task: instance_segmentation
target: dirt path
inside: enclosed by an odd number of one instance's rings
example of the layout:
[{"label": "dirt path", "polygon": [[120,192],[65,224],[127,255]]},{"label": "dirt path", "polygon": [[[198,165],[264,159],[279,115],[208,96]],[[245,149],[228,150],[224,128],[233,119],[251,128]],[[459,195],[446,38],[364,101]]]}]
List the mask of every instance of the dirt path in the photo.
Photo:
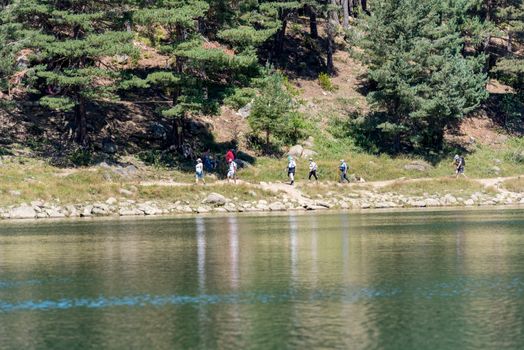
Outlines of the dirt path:
[{"label": "dirt path", "polygon": [[[263,182],[257,184],[241,180],[237,180],[237,184],[241,184],[256,187],[265,190],[277,192],[283,192],[296,199],[302,198],[302,192],[295,186],[291,186],[287,183],[275,182]],[[443,177],[441,178],[427,178],[407,179],[403,178],[381,181],[376,181],[361,183],[353,183],[349,184],[350,187],[369,186],[376,190],[399,182],[406,183],[412,183],[436,180],[439,179],[448,179],[453,177]],[[175,182],[171,180],[156,180],[154,181],[144,181],[140,182],[140,186],[158,186],[179,187],[190,186],[194,183],[182,182]],[[476,179],[469,179],[477,182],[485,187],[494,186],[496,187],[506,180],[517,179],[524,175],[519,176],[501,177],[496,178]],[[216,181],[211,184],[221,186],[229,183],[226,181]],[[329,183],[320,183],[325,185],[329,185]],[[302,182],[298,182],[299,185]]]}]

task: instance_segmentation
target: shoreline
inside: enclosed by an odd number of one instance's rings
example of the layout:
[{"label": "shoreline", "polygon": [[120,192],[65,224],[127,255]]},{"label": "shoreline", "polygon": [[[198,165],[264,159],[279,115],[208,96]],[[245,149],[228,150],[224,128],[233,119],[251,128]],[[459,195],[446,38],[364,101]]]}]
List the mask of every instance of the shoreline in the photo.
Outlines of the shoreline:
[{"label": "shoreline", "polygon": [[[376,213],[440,211],[458,210],[462,211],[475,210],[513,210],[524,209],[524,194],[509,192],[504,195],[493,196],[482,194],[485,200],[472,204],[461,198],[459,200],[448,194],[444,196],[439,200],[432,196],[428,196],[425,200],[421,200],[417,197],[408,197],[391,193],[376,195],[380,200],[371,197],[355,199],[350,197],[345,201],[302,198],[290,198],[284,193],[282,200],[270,203],[266,200],[261,199],[262,205],[244,207],[245,203],[235,203],[216,193],[211,193],[206,200],[213,196],[216,202],[195,204],[181,203],[177,201],[172,203],[148,201],[144,202],[127,201],[124,207],[118,204],[98,203],[57,206],[34,202],[30,204],[0,208],[0,223],[31,222],[55,222],[99,220],[119,220],[152,218],[179,218],[210,217],[218,218],[239,215],[245,216],[284,215],[292,214],[299,215],[306,215],[310,213],[346,213],[351,214]],[[398,199],[395,203],[386,201],[394,196]],[[110,198],[107,202],[114,202]]]},{"label": "shoreline", "polygon": [[474,207],[458,206],[415,208],[366,209],[333,209],[321,211],[299,211],[261,212],[212,213],[198,214],[171,214],[147,216],[99,216],[86,218],[82,217],[51,218],[45,219],[12,219],[0,220],[0,228],[4,225],[17,224],[23,224],[78,223],[113,222],[122,221],[126,222],[154,220],[173,220],[177,219],[212,218],[245,217],[289,216],[290,214],[295,216],[318,215],[349,214],[358,215],[367,215],[397,213],[442,213],[451,212],[455,213],[464,212],[474,212],[479,213],[491,211],[524,211],[524,205],[496,205],[494,206],[480,206]]}]

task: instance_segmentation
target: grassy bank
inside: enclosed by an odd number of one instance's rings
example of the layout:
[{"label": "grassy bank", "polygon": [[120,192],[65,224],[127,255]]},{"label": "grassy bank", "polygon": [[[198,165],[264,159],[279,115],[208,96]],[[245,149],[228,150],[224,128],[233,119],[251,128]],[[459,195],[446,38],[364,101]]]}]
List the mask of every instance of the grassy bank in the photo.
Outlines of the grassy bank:
[{"label": "grassy bank", "polygon": [[[433,164],[416,157],[405,156],[373,155],[357,150],[349,143],[333,140],[334,144],[340,146],[318,146],[314,148],[319,154],[314,157],[319,167],[318,173],[321,179],[328,181],[338,181],[338,168],[340,159],[346,160],[350,166],[350,172],[369,181],[391,180],[401,178],[434,178],[453,175],[452,155],[445,157]],[[484,178],[512,176],[524,174],[524,141],[519,139],[512,139],[500,147],[478,146],[468,154],[465,154],[466,162],[466,175],[471,178]],[[255,166],[240,171],[240,176],[244,179],[251,181],[279,181],[286,180],[285,168],[287,163],[285,158],[279,159],[263,157],[257,159]],[[297,178],[302,179],[307,178],[308,170],[308,161],[300,158],[297,163]],[[414,164],[422,166],[423,170],[417,170],[409,167]]]}]

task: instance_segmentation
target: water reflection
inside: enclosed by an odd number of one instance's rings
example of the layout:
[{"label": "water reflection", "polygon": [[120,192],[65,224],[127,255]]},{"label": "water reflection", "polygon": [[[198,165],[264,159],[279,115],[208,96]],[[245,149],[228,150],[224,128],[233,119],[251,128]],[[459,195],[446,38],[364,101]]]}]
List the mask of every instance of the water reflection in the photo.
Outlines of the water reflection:
[{"label": "water reflection", "polygon": [[130,221],[117,222],[6,226],[0,236],[0,348],[78,348],[90,343],[95,348],[310,348],[467,349],[524,348],[524,340],[520,331],[524,325],[524,221],[522,212],[467,213],[428,213],[353,215],[293,215],[258,217],[196,218],[180,220]]}]

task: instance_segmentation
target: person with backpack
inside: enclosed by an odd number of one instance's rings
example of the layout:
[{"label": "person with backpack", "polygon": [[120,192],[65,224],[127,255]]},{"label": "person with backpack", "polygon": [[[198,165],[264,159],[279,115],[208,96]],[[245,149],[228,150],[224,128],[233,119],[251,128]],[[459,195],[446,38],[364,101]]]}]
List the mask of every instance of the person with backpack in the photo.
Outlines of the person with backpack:
[{"label": "person with backpack", "polygon": [[290,185],[294,185],[294,178],[296,170],[296,163],[292,156],[290,154],[288,157],[288,163],[287,170],[288,176],[290,180]]},{"label": "person with backpack", "polygon": [[313,176],[318,183],[317,171],[318,167],[316,163],[316,161],[315,163],[311,157],[309,160],[309,174],[308,178],[310,182]]},{"label": "person with backpack", "polygon": [[236,185],[236,179],[237,165],[235,161],[233,160],[232,159],[229,163],[229,169],[227,175],[228,184],[232,179]]},{"label": "person with backpack", "polygon": [[458,178],[461,174],[464,177],[466,177],[465,172],[465,164],[466,166],[465,158],[456,154],[454,157],[453,162],[454,167],[455,165],[455,172],[456,176],[454,177]]},{"label": "person with backpack", "polygon": [[201,180],[204,185],[207,183],[205,183],[204,174],[204,167],[201,159],[199,157],[197,160],[197,163],[195,167],[195,174],[196,182],[194,183],[198,184],[200,180]]},{"label": "person with backpack", "polygon": [[344,160],[340,160],[340,164],[341,163],[339,167],[340,173],[340,182],[342,182],[347,181],[349,184],[350,182],[350,181],[347,176],[348,168],[349,168],[347,164]]}]

